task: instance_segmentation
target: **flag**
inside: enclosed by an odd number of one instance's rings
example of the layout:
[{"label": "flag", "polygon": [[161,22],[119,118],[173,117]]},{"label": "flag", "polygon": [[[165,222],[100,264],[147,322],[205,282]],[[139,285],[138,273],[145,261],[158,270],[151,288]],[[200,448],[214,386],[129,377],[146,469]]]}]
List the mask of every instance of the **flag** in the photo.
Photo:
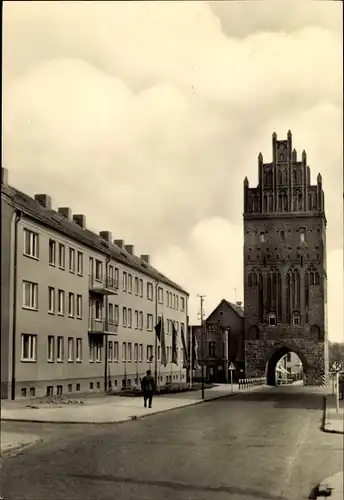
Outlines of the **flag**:
[{"label": "flag", "polygon": [[177,342],[177,333],[174,322],[172,322],[172,363],[176,364],[178,367],[178,361]]},{"label": "flag", "polygon": [[183,368],[186,368],[188,364],[188,351],[186,343],[185,335],[184,330],[184,326],[182,323],[181,328],[181,336],[183,348]]},{"label": "flag", "polygon": [[166,352],[165,337],[164,326],[164,322],[163,315],[161,319],[160,329],[160,333],[161,353],[161,363],[165,368],[167,364]]},{"label": "flag", "polygon": [[162,320],[160,317],[159,320],[157,324],[154,328],[155,328],[156,335],[158,340],[159,340],[160,343],[161,341],[161,330]]},{"label": "flag", "polygon": [[198,342],[195,333],[194,328],[193,330],[191,326],[192,340],[192,369],[194,369],[195,370],[200,368],[198,361]]}]

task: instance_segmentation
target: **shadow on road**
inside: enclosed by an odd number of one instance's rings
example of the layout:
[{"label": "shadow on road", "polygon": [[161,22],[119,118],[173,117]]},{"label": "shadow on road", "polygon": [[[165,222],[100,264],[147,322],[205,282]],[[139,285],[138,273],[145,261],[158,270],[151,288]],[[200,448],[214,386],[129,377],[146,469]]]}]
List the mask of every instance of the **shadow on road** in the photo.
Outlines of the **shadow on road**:
[{"label": "shadow on road", "polygon": [[239,401],[245,403],[256,402],[265,403],[263,402],[272,403],[276,408],[295,409],[318,410],[322,408],[322,401],[324,393],[322,388],[307,389],[303,387],[272,387],[265,390],[239,393],[232,397],[227,397],[216,401],[220,402],[227,403],[237,402]]},{"label": "shadow on road", "polygon": [[245,498],[250,497],[269,500],[287,500],[287,498],[273,495],[260,491],[248,488],[241,488],[226,486],[215,487],[195,485],[169,481],[157,480],[142,480],[134,478],[118,477],[110,475],[97,475],[75,474],[71,474],[69,477],[85,480],[96,481],[104,481],[118,483],[127,483],[148,486],[154,486],[173,489],[173,490],[186,491],[199,491],[213,493],[226,493],[236,495],[241,495]]}]

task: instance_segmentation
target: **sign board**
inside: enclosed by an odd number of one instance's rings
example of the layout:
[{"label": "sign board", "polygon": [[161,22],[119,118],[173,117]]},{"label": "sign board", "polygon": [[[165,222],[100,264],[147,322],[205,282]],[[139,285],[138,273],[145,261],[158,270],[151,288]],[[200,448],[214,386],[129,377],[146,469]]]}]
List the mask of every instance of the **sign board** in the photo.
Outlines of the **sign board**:
[{"label": "sign board", "polygon": [[229,370],[234,371],[236,369],[234,364],[233,363],[232,361],[229,366]]},{"label": "sign board", "polygon": [[331,366],[331,370],[332,370],[336,372],[338,372],[342,370],[343,366],[341,361],[334,361]]}]

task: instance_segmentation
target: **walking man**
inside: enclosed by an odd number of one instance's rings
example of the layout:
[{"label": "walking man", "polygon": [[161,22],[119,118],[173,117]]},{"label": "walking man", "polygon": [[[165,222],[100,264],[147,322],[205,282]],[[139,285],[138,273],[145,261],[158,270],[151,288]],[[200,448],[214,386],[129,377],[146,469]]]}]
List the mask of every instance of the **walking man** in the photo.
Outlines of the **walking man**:
[{"label": "walking man", "polygon": [[144,407],[147,407],[147,400],[148,402],[149,408],[152,408],[152,401],[155,388],[155,381],[152,375],[150,370],[147,370],[146,374],[143,378],[141,382],[141,386],[143,393],[144,403]]}]

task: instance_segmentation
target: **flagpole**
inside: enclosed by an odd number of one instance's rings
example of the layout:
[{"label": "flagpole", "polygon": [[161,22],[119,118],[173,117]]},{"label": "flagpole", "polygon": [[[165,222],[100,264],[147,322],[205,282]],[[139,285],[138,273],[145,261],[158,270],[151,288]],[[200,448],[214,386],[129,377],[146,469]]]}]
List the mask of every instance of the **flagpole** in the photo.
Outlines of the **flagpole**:
[{"label": "flagpole", "polygon": [[190,325],[188,325],[189,335],[189,385],[190,391],[192,388],[192,362],[193,364],[192,355],[192,350],[193,352],[192,345],[192,326]]},{"label": "flagpole", "polygon": [[[157,335],[155,331],[155,351],[154,370],[154,375],[156,387],[158,388],[157,371],[157,365],[158,361],[157,356]],[[155,292],[155,325],[159,324],[158,323],[158,281],[156,281]]]}]

